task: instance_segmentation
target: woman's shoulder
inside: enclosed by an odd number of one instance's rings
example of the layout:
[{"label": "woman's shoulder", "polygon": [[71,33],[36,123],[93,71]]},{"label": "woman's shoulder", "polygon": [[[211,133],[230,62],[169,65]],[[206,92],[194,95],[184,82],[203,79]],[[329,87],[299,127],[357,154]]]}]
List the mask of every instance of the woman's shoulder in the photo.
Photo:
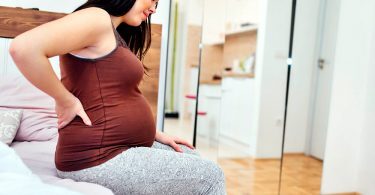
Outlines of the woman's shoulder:
[{"label": "woman's shoulder", "polygon": [[90,22],[94,21],[95,23],[100,24],[101,24],[102,21],[104,24],[108,23],[110,16],[108,12],[103,9],[96,7],[89,7],[91,8],[86,8],[72,13],[65,17],[71,17],[73,18],[85,20],[85,21]]},{"label": "woman's shoulder", "polygon": [[103,9],[93,7],[80,10],[67,15],[61,18],[44,24],[23,33],[19,35],[12,41],[12,45],[16,48],[20,48],[21,51],[25,42],[32,48],[43,53],[49,57],[65,54],[72,51],[78,50],[83,48],[94,47],[104,40],[102,38],[108,37],[108,33],[112,33],[111,20],[110,15]]},{"label": "woman's shoulder", "polygon": [[[100,35],[104,35],[108,33],[108,32],[113,30],[112,29],[111,17],[108,12],[103,9],[95,7],[89,7],[91,8],[87,8],[80,10],[76,11],[64,17],[65,18],[61,19],[66,21],[62,23],[68,24],[72,28],[79,32],[89,35],[96,36],[100,37]],[[64,26],[66,25],[62,25],[60,26]]]},{"label": "woman's shoulder", "polygon": [[99,14],[96,16],[107,16],[107,17],[109,16],[108,12],[101,8],[97,7],[88,7],[90,8],[86,8],[70,13],[73,14],[96,14],[94,15]]}]

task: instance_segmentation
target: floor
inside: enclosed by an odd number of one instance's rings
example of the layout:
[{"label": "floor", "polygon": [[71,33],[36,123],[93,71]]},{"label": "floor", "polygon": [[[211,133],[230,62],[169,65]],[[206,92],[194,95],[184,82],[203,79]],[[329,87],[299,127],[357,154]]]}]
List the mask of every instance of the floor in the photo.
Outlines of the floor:
[{"label": "floor", "polygon": [[[218,158],[229,158],[248,157],[248,154],[240,150],[238,150],[238,146],[234,147],[222,142],[219,145],[219,141],[200,134],[198,129],[198,134],[196,142],[196,147],[199,152],[203,157],[216,162]],[[165,133],[182,138],[188,141],[192,142],[193,138],[193,129],[194,124],[189,119],[181,120],[170,118],[165,118],[164,129]]]},{"label": "floor", "polygon": [[284,157],[282,179],[281,194],[289,195],[293,195],[314,194],[318,195],[320,192],[323,162],[312,157],[309,157],[302,154],[285,154]]},{"label": "floor", "polygon": [[[227,191],[228,195],[273,195],[278,193],[279,189],[279,176],[280,160],[277,159],[273,160],[256,160],[249,158],[242,158],[238,159],[219,159],[218,163],[222,168],[225,174]],[[284,156],[282,179],[280,191],[280,194],[285,195],[320,195],[320,187],[322,168],[322,162],[313,158],[305,156],[301,154],[302,155],[288,155]]]},{"label": "floor", "polygon": [[[218,163],[225,173],[227,193],[229,195],[271,195],[278,194],[279,189],[280,159],[253,159],[243,152],[222,143],[220,145],[217,140],[212,140],[198,134],[196,148],[203,158],[206,158]],[[300,154],[294,154],[292,155],[284,155],[282,179],[280,194],[285,195],[319,195],[322,169],[322,162],[313,158]],[[189,120],[167,119],[165,120],[164,129],[165,133],[183,138],[183,139],[191,141],[193,137],[193,123]]]}]

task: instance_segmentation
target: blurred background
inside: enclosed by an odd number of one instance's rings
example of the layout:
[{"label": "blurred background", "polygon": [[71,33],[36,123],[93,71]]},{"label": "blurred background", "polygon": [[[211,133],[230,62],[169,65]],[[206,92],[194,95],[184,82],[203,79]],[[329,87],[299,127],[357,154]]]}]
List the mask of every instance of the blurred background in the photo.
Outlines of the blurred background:
[{"label": "blurred background", "polygon": [[369,0],[361,2],[350,0],[321,0],[317,1],[291,0],[266,1],[254,0],[172,0],[171,4],[165,103],[163,130],[169,134],[185,138],[195,144],[202,157],[215,161],[223,168],[226,175],[228,194],[358,194],[373,194],[375,190],[369,183],[375,182],[375,170],[369,166],[369,162],[375,162],[375,158],[369,149],[375,146],[366,140],[366,136],[375,134],[370,130],[374,125],[368,118],[374,115],[374,100],[370,98],[374,91],[369,70],[374,68],[373,59],[369,52],[374,52],[374,26],[371,22],[375,15],[374,2]]}]

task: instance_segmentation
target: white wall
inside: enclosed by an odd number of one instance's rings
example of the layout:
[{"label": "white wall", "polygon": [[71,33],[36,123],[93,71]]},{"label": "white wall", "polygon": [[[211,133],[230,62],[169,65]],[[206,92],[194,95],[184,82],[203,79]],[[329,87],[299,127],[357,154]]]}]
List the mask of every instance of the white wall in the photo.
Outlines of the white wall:
[{"label": "white wall", "polygon": [[63,0],[55,1],[50,1],[30,0],[7,0],[9,1],[4,1],[0,3],[1,6],[17,7],[28,8],[39,8],[40,10],[47,11],[56,12],[69,13],[71,12],[77,7],[87,1],[83,0],[67,0],[61,1]]},{"label": "white wall", "polygon": [[257,60],[255,76],[255,94],[259,94],[255,99],[255,108],[254,112],[256,117],[252,122],[257,132],[256,139],[251,141],[256,144],[256,148],[251,148],[251,152],[258,158],[281,158],[282,124],[284,112],[287,71],[287,61],[289,41],[291,10],[291,1],[287,0],[269,0],[267,1],[261,1],[260,23],[258,31],[257,56]]},{"label": "white wall", "polygon": [[[157,129],[162,129],[162,125],[164,118],[164,98],[165,82],[165,78],[167,59],[167,48],[169,19],[170,1],[168,0],[164,0],[159,2],[157,12],[152,18],[152,23],[157,24],[162,24],[162,37],[160,63],[159,88],[158,104],[157,125]],[[80,5],[87,1],[85,0],[58,0],[52,1],[30,0],[3,0],[0,2],[0,6],[16,7],[29,8],[39,8],[40,10],[47,11],[56,12],[69,13],[71,12]],[[57,62],[57,59],[53,59],[53,61]]]},{"label": "white wall", "polygon": [[374,150],[375,147],[374,136],[374,83],[375,72],[374,67],[374,44],[375,29],[373,21],[375,20],[375,2],[371,0],[364,0],[360,2],[353,0],[342,0],[338,30],[334,70],[329,122],[325,157],[322,182],[322,193],[325,194],[356,191],[365,194],[375,194],[375,170],[374,166],[375,161]]},{"label": "white wall", "polygon": [[[358,191],[365,195],[369,194],[375,194],[375,185],[374,187],[375,179],[375,154],[374,150],[375,146],[374,137],[375,139],[375,133],[374,129],[375,125],[375,65],[375,57],[373,54],[375,52],[375,32],[374,25],[372,24],[373,30],[369,31],[372,32],[372,40],[368,42],[368,49],[366,52],[368,56],[373,55],[368,60],[367,74],[366,91],[367,89],[366,96],[364,113],[365,115],[363,129],[361,136],[359,156],[358,173]],[[374,14],[372,18],[375,19]],[[370,55],[368,52],[372,52]]]},{"label": "white wall", "polygon": [[[361,139],[359,155],[358,174],[358,187],[359,191],[365,195],[368,194],[375,194],[375,185],[374,187],[375,179],[375,154],[374,150],[375,146],[374,137],[375,139],[375,133],[374,129],[375,125],[375,65],[375,57],[373,54],[375,51],[375,32],[374,25],[372,25],[373,29],[369,32],[372,32],[372,40],[368,42],[371,46],[367,45],[368,50],[366,55],[372,55],[372,57],[368,58],[369,62],[368,63],[366,89],[367,89],[364,112],[365,116],[364,120],[363,131],[361,135]],[[375,18],[374,15],[370,18]],[[367,53],[372,51],[372,54]]]},{"label": "white wall", "polygon": [[[70,13],[76,8],[86,2],[86,0],[57,0],[51,1],[31,0],[2,0],[2,2],[0,2],[0,6],[16,7],[29,8],[38,8],[42,11],[46,11],[66,13]],[[152,23],[161,24],[165,24],[168,22],[169,12],[169,1],[167,0],[163,0],[165,1],[160,1],[158,7],[157,12],[152,18]]]}]

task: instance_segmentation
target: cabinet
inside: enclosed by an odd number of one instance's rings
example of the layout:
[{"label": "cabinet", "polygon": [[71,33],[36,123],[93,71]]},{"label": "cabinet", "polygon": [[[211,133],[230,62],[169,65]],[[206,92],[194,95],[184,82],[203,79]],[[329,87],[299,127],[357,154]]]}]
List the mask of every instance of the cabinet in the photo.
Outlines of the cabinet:
[{"label": "cabinet", "polygon": [[226,16],[225,12],[226,8],[226,0],[204,0],[203,22],[202,43],[210,45],[215,44],[223,44],[225,41],[225,22]]},{"label": "cabinet", "polygon": [[224,141],[231,142],[239,146],[243,146],[243,149],[250,152],[250,147],[254,147],[254,143],[251,143],[255,136],[255,131],[253,128],[253,124],[255,120],[254,107],[254,78],[249,78],[224,77],[222,84],[221,109],[221,120],[220,141]]},{"label": "cabinet", "polygon": [[257,29],[259,22],[259,12],[260,8],[259,5],[259,0],[226,0],[227,4],[225,12],[226,12],[225,27],[226,34],[231,34],[243,32]]},{"label": "cabinet", "polygon": [[241,156],[250,156],[251,147],[255,147],[254,139],[256,135],[253,124],[255,120],[254,107],[254,79],[246,77],[224,77],[222,81],[222,85],[202,84],[200,85],[199,104],[198,110],[204,115],[198,115],[197,120],[197,134],[207,142],[211,147],[219,144],[234,149]]},{"label": "cabinet", "polygon": [[198,111],[206,114],[198,115],[197,119],[197,134],[202,137],[206,139],[209,146],[216,146],[218,143],[220,127],[220,116],[221,112],[220,108],[221,100],[221,86],[214,84],[201,84],[199,90],[200,90],[199,94],[199,98]]},{"label": "cabinet", "polygon": [[223,44],[225,41],[225,35],[237,33],[254,30],[258,29],[259,19],[259,13],[260,7],[259,0],[205,0],[204,2],[202,43],[205,44]]}]

